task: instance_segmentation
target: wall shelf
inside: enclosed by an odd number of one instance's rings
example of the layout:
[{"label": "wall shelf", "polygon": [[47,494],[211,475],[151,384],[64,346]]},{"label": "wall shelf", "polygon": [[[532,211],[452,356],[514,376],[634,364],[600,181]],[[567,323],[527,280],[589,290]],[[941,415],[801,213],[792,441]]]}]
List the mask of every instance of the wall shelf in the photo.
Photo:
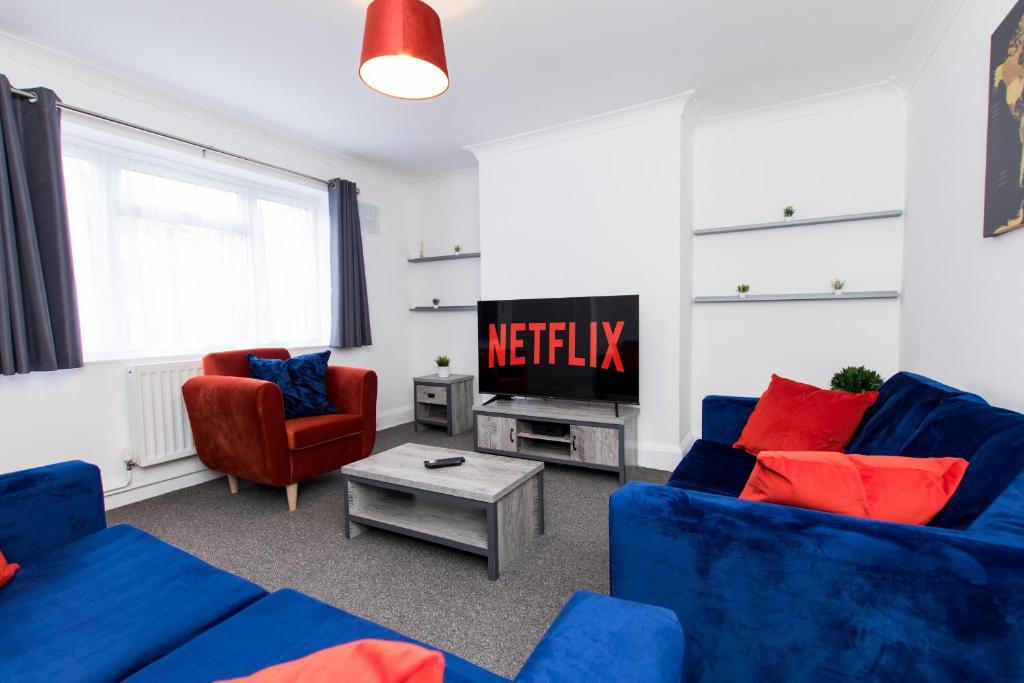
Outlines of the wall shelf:
[{"label": "wall shelf", "polygon": [[900,294],[896,291],[870,291],[856,292],[850,291],[838,296],[830,292],[783,294],[766,294],[760,295],[750,294],[743,299],[736,295],[720,296],[698,296],[693,299],[694,303],[743,303],[766,302],[799,301],[832,301],[878,299],[896,299]]},{"label": "wall shelf", "polygon": [[408,263],[419,263],[466,259],[475,258],[480,258],[481,254],[480,252],[465,252],[465,253],[442,255],[438,256],[428,256],[408,259]]},{"label": "wall shelf", "polygon": [[463,311],[477,311],[476,303],[472,305],[439,306],[437,308],[430,306],[423,306],[411,307],[409,310],[413,312],[440,312]]},{"label": "wall shelf", "polygon": [[790,221],[779,221],[764,223],[722,227],[698,229],[694,231],[694,236],[722,234],[772,229],[832,224],[900,217],[904,213],[902,209],[804,219],[794,219]]}]

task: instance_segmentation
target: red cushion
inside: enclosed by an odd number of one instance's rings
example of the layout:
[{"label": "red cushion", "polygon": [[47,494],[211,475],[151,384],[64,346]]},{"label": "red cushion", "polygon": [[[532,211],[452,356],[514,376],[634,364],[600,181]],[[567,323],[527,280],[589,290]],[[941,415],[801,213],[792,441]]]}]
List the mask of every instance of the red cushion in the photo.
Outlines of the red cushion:
[{"label": "red cushion", "polygon": [[0,552],[0,588],[1,588],[8,584],[21,566],[17,563],[8,563],[5,558],[2,552]]},{"label": "red cushion", "polygon": [[299,450],[360,433],[363,429],[363,416],[346,414],[329,414],[290,419],[286,421],[286,427],[288,443],[291,450]]},{"label": "red cushion", "polygon": [[773,374],[769,387],[761,397],[734,446],[755,455],[764,450],[789,451],[843,451],[855,432],[864,414],[877,398],[879,392],[871,391],[857,394],[839,391],[826,390],[777,376]]},{"label": "red cushion", "polygon": [[849,455],[833,452],[791,452],[763,451],[757,457],[757,463],[739,498],[895,522],[914,524],[927,524],[939,513],[956,491],[968,466],[968,462],[960,458],[918,458],[898,456]]},{"label": "red cushion", "polygon": [[297,660],[272,666],[245,677],[236,678],[224,683],[237,683],[243,681],[254,683],[323,683],[333,681],[356,683],[442,683],[444,668],[444,659],[442,653],[414,644],[372,639],[364,639],[322,650]]}]

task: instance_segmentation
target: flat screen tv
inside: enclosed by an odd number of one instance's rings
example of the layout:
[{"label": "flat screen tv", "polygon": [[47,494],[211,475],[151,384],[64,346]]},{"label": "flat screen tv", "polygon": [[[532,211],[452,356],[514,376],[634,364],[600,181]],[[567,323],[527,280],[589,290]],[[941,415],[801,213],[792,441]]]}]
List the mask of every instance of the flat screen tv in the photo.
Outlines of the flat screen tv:
[{"label": "flat screen tv", "polygon": [[639,295],[482,301],[478,303],[479,392],[499,395],[555,398],[635,404],[639,403]]}]

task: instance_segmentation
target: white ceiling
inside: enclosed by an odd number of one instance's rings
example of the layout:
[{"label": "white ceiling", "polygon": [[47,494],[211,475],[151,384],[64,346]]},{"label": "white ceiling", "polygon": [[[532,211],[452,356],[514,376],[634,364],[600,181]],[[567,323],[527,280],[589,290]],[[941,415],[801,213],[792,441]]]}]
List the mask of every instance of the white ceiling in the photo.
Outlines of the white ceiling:
[{"label": "white ceiling", "polygon": [[0,30],[201,102],[222,111],[415,178],[473,166],[473,157],[461,147],[542,128],[697,89],[701,112],[713,116],[877,82],[894,75],[931,0],[475,0],[429,0],[442,18],[452,88],[439,99],[420,102],[396,101],[369,90],[357,76],[366,0],[0,0]]}]

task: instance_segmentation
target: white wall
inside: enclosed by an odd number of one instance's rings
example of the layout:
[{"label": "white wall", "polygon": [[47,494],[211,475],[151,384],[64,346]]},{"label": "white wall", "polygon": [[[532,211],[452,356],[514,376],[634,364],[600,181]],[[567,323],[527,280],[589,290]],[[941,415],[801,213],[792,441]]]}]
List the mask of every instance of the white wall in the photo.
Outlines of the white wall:
[{"label": "white wall", "polygon": [[692,234],[694,229],[695,165],[695,136],[688,120],[684,115],[682,133],[680,139],[680,200],[679,251],[679,350],[678,417],[680,428],[680,451],[661,453],[660,468],[672,470],[678,463],[678,456],[687,452],[694,438],[692,415],[694,333],[693,326],[693,281],[694,239]]},{"label": "white wall", "polygon": [[[904,208],[906,104],[902,89],[885,84],[710,120],[697,128],[694,163],[694,226],[699,229],[780,220],[784,206],[794,205],[799,219]],[[897,370],[899,309],[898,300],[696,304],[693,313],[693,423],[699,431],[701,400],[706,394],[760,395],[773,372],[826,387],[833,373],[843,366],[864,364],[887,376]],[[735,295],[737,283],[750,284],[754,294],[824,292],[834,278],[845,279],[849,291],[899,290],[901,281],[902,218],[695,237],[693,251],[694,295]]]},{"label": "white wall", "polygon": [[685,96],[472,148],[479,160],[482,267],[482,295],[484,299],[635,294],[640,295],[640,464],[670,468],[676,464],[690,426],[681,420],[681,391],[689,392],[689,375],[680,360],[688,353],[681,339],[687,335],[689,303],[682,300],[690,274],[681,272],[682,257],[689,254],[688,236],[682,236],[684,201],[681,153],[688,135],[682,120]]},{"label": "white wall", "polygon": [[[910,87],[908,171],[908,212],[906,230],[901,357],[902,367],[984,395],[992,403],[1024,411],[1024,361],[1020,341],[1024,336],[1024,279],[1021,275],[1024,258],[1024,229],[986,240],[982,236],[988,97],[989,37],[1015,4],[1012,0],[964,3],[937,46],[922,41],[914,48],[925,65]],[[930,33],[942,35],[943,21]]]},{"label": "white wall", "polygon": [[[425,179],[416,183],[412,195],[412,216],[408,248],[409,257],[418,256],[421,240],[426,256],[450,254],[456,244],[461,245],[465,253],[480,251],[478,182],[476,169]],[[418,313],[413,315],[412,335],[413,345],[412,370],[415,375],[431,374],[437,370],[433,360],[439,355],[449,355],[452,373],[477,375],[477,336],[475,311],[464,312]],[[466,259],[409,265],[409,305],[429,306],[435,296],[441,299],[441,305],[473,305],[480,299],[480,259]]]},{"label": "white wall", "polygon": [[[382,235],[363,235],[374,345],[360,350],[334,351],[333,363],[374,368],[380,377],[378,409],[382,427],[409,419],[411,414],[409,313],[406,281],[411,183],[398,176],[337,155],[310,148],[199,106],[171,98],[158,91],[0,33],[0,70],[17,86],[47,86],[68,103],[320,177],[338,176],[356,181],[361,189],[361,199],[381,206]],[[106,489],[125,484],[124,451],[130,447],[127,418],[125,362],[89,363],[82,369],[0,378],[0,471],[9,471],[76,457],[101,466]],[[108,498],[108,505],[118,505],[213,477],[193,458],[134,472],[132,489]]]}]

